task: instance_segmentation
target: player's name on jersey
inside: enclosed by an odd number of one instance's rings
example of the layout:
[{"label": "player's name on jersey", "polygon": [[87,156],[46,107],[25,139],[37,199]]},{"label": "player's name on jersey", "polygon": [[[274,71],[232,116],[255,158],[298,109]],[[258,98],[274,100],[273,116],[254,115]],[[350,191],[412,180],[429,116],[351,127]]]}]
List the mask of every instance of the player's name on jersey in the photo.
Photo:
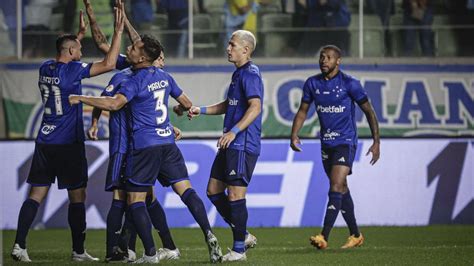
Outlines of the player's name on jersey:
[{"label": "player's name on jersey", "polygon": [[149,84],[147,87],[149,92],[156,91],[154,90],[162,89],[169,86],[168,80],[162,80]]},{"label": "player's name on jersey", "polygon": [[49,84],[58,85],[61,81],[59,77],[52,77],[44,76],[40,76],[39,78],[39,82],[41,83],[45,83]]}]

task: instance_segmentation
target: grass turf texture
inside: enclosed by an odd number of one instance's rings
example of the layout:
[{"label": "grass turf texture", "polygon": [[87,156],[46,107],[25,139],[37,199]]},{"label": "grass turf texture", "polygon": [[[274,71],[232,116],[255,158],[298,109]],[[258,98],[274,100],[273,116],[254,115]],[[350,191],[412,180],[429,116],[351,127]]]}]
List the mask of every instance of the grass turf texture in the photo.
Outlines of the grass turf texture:
[{"label": "grass turf texture", "polygon": [[[250,232],[256,235],[258,239],[258,245],[247,252],[247,262],[239,263],[232,263],[232,265],[340,265],[474,265],[474,226],[439,226],[417,227],[361,227],[366,240],[362,247],[348,250],[340,249],[347,237],[347,228],[336,228],[332,231],[328,250],[317,250],[309,244],[309,236],[319,232],[320,228],[251,228]],[[29,255],[35,265],[92,265],[103,264],[105,253],[105,230],[91,230],[87,232],[86,248],[91,255],[101,258],[101,263],[74,263],[70,261],[71,243],[69,230],[61,229],[31,230],[27,240]],[[171,229],[176,244],[181,252],[181,259],[177,261],[163,261],[159,263],[171,265],[192,265],[209,263],[207,247],[200,229]],[[17,264],[9,256],[14,241],[15,231],[3,231],[3,265]],[[215,231],[225,254],[232,245],[231,233],[229,229],[216,228]],[[139,238],[137,244],[137,256],[140,257],[143,251]],[[157,248],[161,247],[161,243],[155,231],[154,237]]]}]

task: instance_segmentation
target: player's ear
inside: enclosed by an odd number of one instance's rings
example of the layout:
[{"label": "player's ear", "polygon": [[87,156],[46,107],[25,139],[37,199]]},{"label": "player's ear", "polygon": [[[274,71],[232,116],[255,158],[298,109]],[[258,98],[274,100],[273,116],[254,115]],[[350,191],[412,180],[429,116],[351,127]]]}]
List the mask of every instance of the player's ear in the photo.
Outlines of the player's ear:
[{"label": "player's ear", "polygon": [[73,47],[70,47],[69,46],[68,51],[71,57],[73,54]]}]

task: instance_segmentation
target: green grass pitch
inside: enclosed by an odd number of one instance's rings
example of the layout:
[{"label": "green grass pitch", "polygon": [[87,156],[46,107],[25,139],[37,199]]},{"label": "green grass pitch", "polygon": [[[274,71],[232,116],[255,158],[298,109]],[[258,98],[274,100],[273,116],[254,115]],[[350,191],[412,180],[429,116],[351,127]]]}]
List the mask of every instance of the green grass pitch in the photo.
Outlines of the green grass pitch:
[{"label": "green grass pitch", "polygon": [[[474,226],[438,226],[416,227],[361,227],[366,240],[365,244],[361,247],[349,250],[343,250],[339,248],[345,241],[347,237],[347,228],[336,228],[332,231],[328,249],[323,251],[314,249],[309,243],[309,236],[319,232],[320,228],[250,228],[251,232],[258,237],[258,245],[247,252],[248,260],[242,263],[232,263],[232,265],[474,265]],[[28,237],[28,253],[34,265],[93,265],[86,263],[73,263],[69,261],[71,249],[70,231],[64,229],[50,230],[32,230]],[[171,230],[176,244],[181,252],[181,259],[177,261],[163,261],[159,263],[170,265],[187,265],[208,264],[208,255],[202,232],[198,229],[186,229],[180,228]],[[103,261],[105,254],[105,230],[89,230],[87,234],[86,248],[90,254],[100,257]],[[15,231],[3,231],[3,265],[18,265],[9,256],[13,244]],[[231,233],[229,229],[217,228],[215,232],[225,253],[232,244]],[[143,250],[139,239],[137,245],[137,255],[142,254]],[[155,231],[154,236],[157,248],[162,245]]]}]

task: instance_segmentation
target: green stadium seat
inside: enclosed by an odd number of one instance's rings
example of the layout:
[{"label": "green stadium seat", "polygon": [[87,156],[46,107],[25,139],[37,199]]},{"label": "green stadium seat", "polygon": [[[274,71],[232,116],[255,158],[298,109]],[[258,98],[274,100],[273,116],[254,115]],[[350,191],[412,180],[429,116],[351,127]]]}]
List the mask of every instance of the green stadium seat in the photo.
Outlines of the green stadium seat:
[{"label": "green stadium seat", "polygon": [[283,28],[287,28],[291,26],[292,19],[290,14],[275,13],[271,14],[267,14],[262,17],[260,31],[262,32],[264,47],[264,56],[281,56],[284,48],[286,47],[289,39],[289,32],[273,32],[275,30]]},{"label": "green stadium seat", "polygon": [[207,54],[213,51],[217,48],[217,42],[214,37],[213,32],[213,25],[211,17],[209,14],[195,14],[193,17],[194,34],[193,38],[194,44],[194,50],[197,54],[202,53]]},{"label": "green stadium seat", "polygon": [[457,54],[456,31],[449,27],[451,23],[449,16],[445,15],[435,15],[433,22],[433,29],[435,33],[434,39],[436,55],[439,56],[456,56]]},{"label": "green stadium seat", "polygon": [[[363,20],[364,30],[363,35],[364,57],[383,57],[385,53],[384,38],[384,32],[379,17],[375,15],[364,15]],[[349,29],[351,36],[350,53],[352,57],[357,57],[359,54],[359,15],[352,14]]]}]

